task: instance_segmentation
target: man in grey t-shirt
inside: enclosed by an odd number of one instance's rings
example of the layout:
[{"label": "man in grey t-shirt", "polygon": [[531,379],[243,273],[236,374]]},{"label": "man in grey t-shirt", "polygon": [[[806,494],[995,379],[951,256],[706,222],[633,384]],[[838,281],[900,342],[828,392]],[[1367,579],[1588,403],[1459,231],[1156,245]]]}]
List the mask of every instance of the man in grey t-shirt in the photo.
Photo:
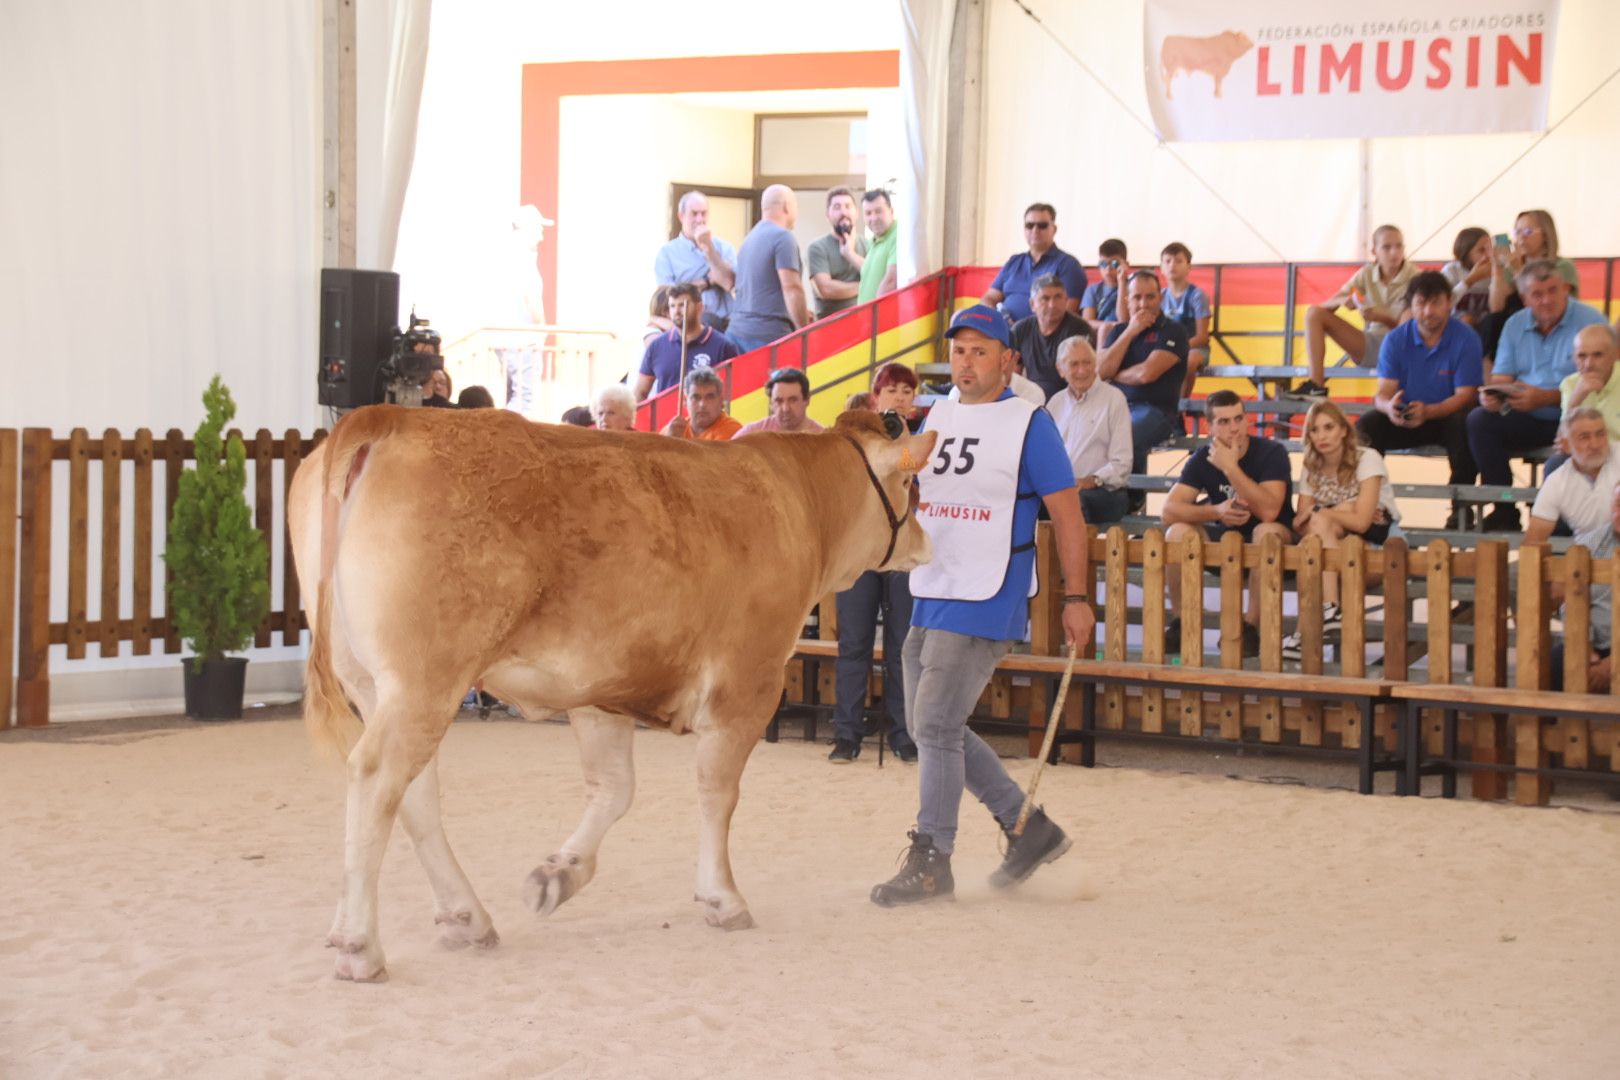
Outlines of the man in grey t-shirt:
[{"label": "man in grey t-shirt", "polygon": [[744,353],[769,344],[810,321],[799,250],[792,231],[797,219],[797,199],[790,187],[778,184],[767,187],[761,195],[761,221],[749,232],[737,254],[735,300],[727,335]]},{"label": "man in grey t-shirt", "polygon": [[853,193],[846,187],[834,187],[827,194],[826,214],[833,232],[811,243],[807,250],[808,272],[815,297],[814,312],[816,318],[821,319],[852,306],[856,301],[867,245],[858,232]]}]

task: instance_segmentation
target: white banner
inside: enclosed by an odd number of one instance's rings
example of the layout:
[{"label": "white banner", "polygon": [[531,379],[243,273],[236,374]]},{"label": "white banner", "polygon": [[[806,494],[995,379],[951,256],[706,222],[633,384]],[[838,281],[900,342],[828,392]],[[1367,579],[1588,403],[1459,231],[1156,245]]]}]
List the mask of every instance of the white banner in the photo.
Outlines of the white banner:
[{"label": "white banner", "polygon": [[1516,0],[1482,5],[1475,0],[1365,0],[1349,7],[1324,0],[1297,0],[1287,5],[1268,0],[1144,0],[1144,36],[1147,96],[1160,137],[1173,141],[1383,137],[1542,130],[1546,124],[1559,0]]}]

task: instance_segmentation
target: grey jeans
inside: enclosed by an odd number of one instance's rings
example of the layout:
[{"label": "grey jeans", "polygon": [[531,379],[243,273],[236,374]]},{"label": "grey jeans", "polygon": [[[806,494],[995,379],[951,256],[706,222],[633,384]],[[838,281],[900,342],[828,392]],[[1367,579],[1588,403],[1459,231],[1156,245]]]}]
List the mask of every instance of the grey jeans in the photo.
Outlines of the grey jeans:
[{"label": "grey jeans", "polygon": [[918,747],[920,796],[916,830],[932,839],[936,849],[946,854],[953,852],[963,788],[985,805],[1004,829],[1012,827],[1023,802],[1023,792],[1009,776],[995,752],[967,726],[967,720],[1000,659],[1013,644],[936,629],[912,627],[904,646],[904,672],[907,727]]}]

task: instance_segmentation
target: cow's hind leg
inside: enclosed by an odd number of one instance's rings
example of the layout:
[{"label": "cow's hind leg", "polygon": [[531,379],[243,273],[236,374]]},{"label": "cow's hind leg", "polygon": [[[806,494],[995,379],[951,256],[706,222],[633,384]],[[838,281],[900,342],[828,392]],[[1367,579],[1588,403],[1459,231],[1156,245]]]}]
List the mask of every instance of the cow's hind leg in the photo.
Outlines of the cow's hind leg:
[{"label": "cow's hind leg", "polygon": [[569,719],[579,745],[587,794],[586,810],[578,826],[562,847],[529,874],[524,887],[525,904],[546,916],[576,893],[594,877],[597,851],[608,829],[630,808],[634,790],[633,739],[634,720],[587,707],[570,710]]},{"label": "cow's hind leg", "polygon": [[[337,978],[376,982],[386,978],[386,966],[378,932],[377,907],[378,877],[392,827],[408,786],[432,759],[451,717],[393,704],[406,694],[385,692],[348,759],[344,893],[336,945],[339,952],[335,967]],[[420,698],[414,687],[409,696]]]},{"label": "cow's hind leg", "polygon": [[400,805],[400,819],[428,877],[435,897],[435,923],[442,927],[441,942],[448,947],[461,948],[470,945],[493,947],[499,943],[499,937],[489,916],[451,850],[442,825],[436,755],[410,784]]},{"label": "cow's hind leg", "polygon": [[735,726],[705,725],[698,731],[697,776],[700,810],[699,856],[696,899],[704,905],[707,924],[727,930],[749,929],[754,923],[746,903],[736,887],[729,860],[729,831],[740,790],[740,778],[747,759],[763,729],[764,724]]}]

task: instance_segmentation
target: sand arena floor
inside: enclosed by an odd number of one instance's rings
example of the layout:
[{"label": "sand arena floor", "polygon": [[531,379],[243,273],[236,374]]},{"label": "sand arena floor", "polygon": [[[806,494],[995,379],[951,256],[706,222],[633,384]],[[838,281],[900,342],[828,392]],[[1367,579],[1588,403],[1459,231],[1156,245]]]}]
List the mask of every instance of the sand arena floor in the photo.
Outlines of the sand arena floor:
[{"label": "sand arena floor", "polygon": [[504,939],[492,953],[450,952],[437,947],[426,880],[397,830],[382,876],[382,927],[392,980],[378,987],[335,982],[322,944],[340,880],[341,776],[310,753],[297,719],[205,726],[179,721],[86,725],[0,736],[0,867],[0,1077],[1160,1077],[1617,1077],[1620,1069],[1620,814],[1417,800],[1122,768],[1054,768],[1042,780],[1043,802],[1077,839],[1073,852],[1010,895],[988,889],[998,838],[982,811],[968,811],[955,862],[960,900],[923,909],[878,910],[865,894],[892,871],[915,805],[913,767],[827,766],[824,746],[789,740],[754,752],[734,830],[734,867],[760,928],[730,935],[706,927],[691,901],[696,828],[689,739],[638,732],[639,796],[604,844],[597,880],[546,921],[520,908],[521,880],[573,828],[583,795],[572,739],[564,725],[464,719],[453,728],[441,751],[446,829]]}]

